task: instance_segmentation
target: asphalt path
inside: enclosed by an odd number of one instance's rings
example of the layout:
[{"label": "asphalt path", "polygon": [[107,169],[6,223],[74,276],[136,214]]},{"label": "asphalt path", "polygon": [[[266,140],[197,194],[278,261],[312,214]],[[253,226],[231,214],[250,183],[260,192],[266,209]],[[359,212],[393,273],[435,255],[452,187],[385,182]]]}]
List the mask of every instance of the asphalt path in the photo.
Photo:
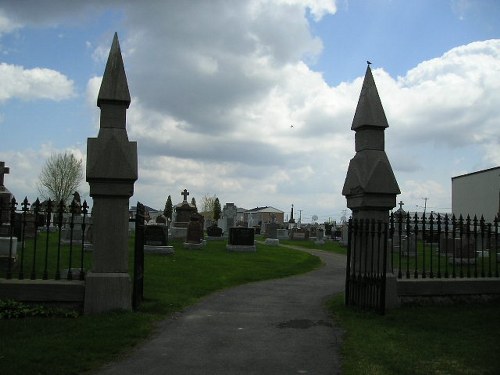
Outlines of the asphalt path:
[{"label": "asphalt path", "polygon": [[284,375],[299,374],[322,375],[340,374],[340,363],[339,350],[341,339],[341,331],[335,325],[324,306],[325,300],[344,290],[346,257],[319,250],[303,250],[322,258],[324,266],[308,273],[286,278],[251,283],[213,293],[174,317],[168,318],[161,323],[152,338],[135,349],[123,360],[105,365],[96,375],[125,375],[129,374],[154,375],[166,374],[179,375],[217,375],[221,374],[240,375]]}]

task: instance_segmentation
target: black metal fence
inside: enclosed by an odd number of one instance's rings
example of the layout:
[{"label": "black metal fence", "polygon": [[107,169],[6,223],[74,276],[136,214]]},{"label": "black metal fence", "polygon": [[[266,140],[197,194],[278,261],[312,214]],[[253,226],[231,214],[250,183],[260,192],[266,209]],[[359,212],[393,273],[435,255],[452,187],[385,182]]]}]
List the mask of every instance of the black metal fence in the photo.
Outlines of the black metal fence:
[{"label": "black metal fence", "polygon": [[493,223],[486,223],[484,219],[450,215],[431,214],[420,217],[408,214],[401,216],[390,214],[387,222],[376,222],[372,220],[349,220],[347,262],[345,292],[347,304],[384,313],[385,303],[386,272],[391,272],[399,278],[423,279],[428,278],[474,278],[499,277],[500,257],[499,221],[497,217]]},{"label": "black metal fence", "polygon": [[146,214],[144,205],[139,202],[137,204],[135,217],[128,220],[135,223],[135,231],[134,254],[133,292],[132,303],[134,310],[137,310],[143,301],[144,279],[144,239],[145,227],[144,223]]},{"label": "black metal fence", "polygon": [[356,220],[350,219],[349,223],[347,261],[345,291],[345,301],[346,305],[351,305],[366,309],[372,309],[383,314],[385,310],[385,299],[387,252],[383,249],[387,249],[388,237],[388,224],[371,220]]},{"label": "black metal fence", "polygon": [[88,213],[88,206],[85,200],[81,205],[74,200],[68,207],[62,201],[58,203],[50,200],[41,203],[38,199],[31,204],[26,197],[20,204],[14,198],[9,202],[0,202],[0,217],[2,221],[0,228],[0,237],[2,251],[0,255],[0,277],[10,279],[25,279],[84,280],[86,271],[90,264],[85,255],[85,249],[88,245],[87,241],[91,235],[91,219]]},{"label": "black metal fence", "polygon": [[451,215],[432,214],[420,217],[408,213],[402,217],[394,214],[390,216],[389,248],[390,252],[390,270],[399,278],[458,278],[499,277],[500,248],[499,235],[499,222],[497,217],[493,223],[486,223],[482,216],[479,220],[475,215],[474,218]]}]

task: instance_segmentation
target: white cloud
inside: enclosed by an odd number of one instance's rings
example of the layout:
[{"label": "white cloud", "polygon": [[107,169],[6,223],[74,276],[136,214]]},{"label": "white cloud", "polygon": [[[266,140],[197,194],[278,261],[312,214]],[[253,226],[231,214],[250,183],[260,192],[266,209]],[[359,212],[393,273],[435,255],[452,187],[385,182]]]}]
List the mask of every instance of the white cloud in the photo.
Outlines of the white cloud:
[{"label": "white cloud", "polygon": [[[282,0],[278,1],[154,2],[120,2],[126,34],[119,35],[132,99],[127,116],[129,139],[139,143],[139,177],[134,198],[160,209],[170,193],[175,203],[180,197],[180,191],[187,188],[198,201],[204,194],[218,194],[222,203],[231,202],[249,208],[259,205],[272,205],[288,213],[291,203],[306,217],[316,214],[321,218],[339,217],[345,206],[345,198],[340,195],[350,157],[354,156],[354,133],[350,129],[364,74],[361,70],[357,79],[331,88],[320,74],[307,65],[322,53],[323,42],[311,33],[309,13],[315,21],[336,11],[335,1]],[[408,208],[420,203],[422,197],[429,197],[430,206],[449,207],[450,179],[458,171],[471,172],[470,167],[487,168],[500,163],[499,147],[500,129],[496,123],[500,115],[500,40],[488,40],[454,48],[443,55],[421,63],[401,77],[393,77],[381,68],[373,71],[390,126],[386,131],[386,148]],[[14,97],[31,98],[34,92],[49,94],[53,88],[34,89],[6,84],[0,91],[0,99]],[[92,76],[87,83],[87,96],[95,125],[99,117],[96,100],[101,78]],[[40,17],[45,23],[64,18],[75,6],[60,3],[55,14],[44,8]],[[86,44],[93,47],[95,61],[104,67],[111,39],[102,45]],[[116,3],[103,1],[100,9]],[[29,9],[27,18],[34,18],[36,13]],[[64,76],[54,76],[56,81],[64,82]],[[465,148],[475,153],[464,155]]]},{"label": "white cloud", "polygon": [[7,16],[4,10],[0,9],[0,36],[2,36],[2,34],[10,33],[21,27],[22,27],[22,25]]},{"label": "white cloud", "polygon": [[56,71],[50,69],[40,68],[26,69],[20,66],[12,65],[0,63],[0,81],[3,83],[0,86],[0,102],[15,98],[25,100],[46,99],[59,101],[67,99],[75,96],[74,87],[74,83],[64,75]]}]

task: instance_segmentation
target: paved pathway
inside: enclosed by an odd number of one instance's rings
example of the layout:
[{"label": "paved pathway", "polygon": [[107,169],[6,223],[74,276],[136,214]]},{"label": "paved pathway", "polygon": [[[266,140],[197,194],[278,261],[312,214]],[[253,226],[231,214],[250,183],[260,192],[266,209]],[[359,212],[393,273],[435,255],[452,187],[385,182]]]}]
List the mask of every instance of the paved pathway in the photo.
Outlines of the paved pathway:
[{"label": "paved pathway", "polygon": [[217,375],[221,374],[236,375],[284,375],[299,374],[324,375],[340,374],[339,350],[340,332],[333,324],[323,305],[328,298],[343,290],[345,274],[345,256],[314,250],[306,250],[320,257],[326,265],[307,274],[281,279],[251,283],[214,293],[187,309],[174,319],[169,318],[162,322],[155,336],[131,353],[126,359],[106,365],[96,375],[125,375],[130,374]]}]

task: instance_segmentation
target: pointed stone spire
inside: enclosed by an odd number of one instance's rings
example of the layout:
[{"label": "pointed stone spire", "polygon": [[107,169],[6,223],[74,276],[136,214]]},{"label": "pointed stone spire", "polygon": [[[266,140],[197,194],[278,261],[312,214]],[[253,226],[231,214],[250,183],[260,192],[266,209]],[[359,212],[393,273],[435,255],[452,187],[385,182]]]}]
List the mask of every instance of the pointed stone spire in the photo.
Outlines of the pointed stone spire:
[{"label": "pointed stone spire", "polygon": [[390,163],[385,152],[385,140],[384,132],[388,125],[379,95],[369,66],[368,65],[351,129],[355,131],[355,146],[356,154],[350,162],[342,193],[347,199],[347,206],[353,210],[369,207],[383,207],[390,209],[396,205],[395,197],[400,191]]},{"label": "pointed stone spire", "polygon": [[355,130],[364,126],[373,126],[387,128],[388,125],[384,110],[379,96],[371,70],[370,65],[367,66],[367,67],[361,92],[352,124],[351,130]]},{"label": "pointed stone spire", "polygon": [[128,216],[129,198],[133,195],[135,182],[138,176],[137,142],[129,141],[126,129],[126,113],[130,103],[130,96],[117,35],[115,34],[103,77],[97,103],[101,111],[99,132],[97,138],[87,138],[87,158],[86,179],[90,186],[90,195],[93,200],[92,220],[93,238],[92,270],[86,274],[84,313],[96,313],[119,309],[131,310],[131,283],[128,271]]},{"label": "pointed stone spire", "polygon": [[103,102],[123,102],[126,106],[127,109],[131,101],[126,75],[117,33],[115,33],[110,51],[97,100],[97,106],[100,107]]}]

